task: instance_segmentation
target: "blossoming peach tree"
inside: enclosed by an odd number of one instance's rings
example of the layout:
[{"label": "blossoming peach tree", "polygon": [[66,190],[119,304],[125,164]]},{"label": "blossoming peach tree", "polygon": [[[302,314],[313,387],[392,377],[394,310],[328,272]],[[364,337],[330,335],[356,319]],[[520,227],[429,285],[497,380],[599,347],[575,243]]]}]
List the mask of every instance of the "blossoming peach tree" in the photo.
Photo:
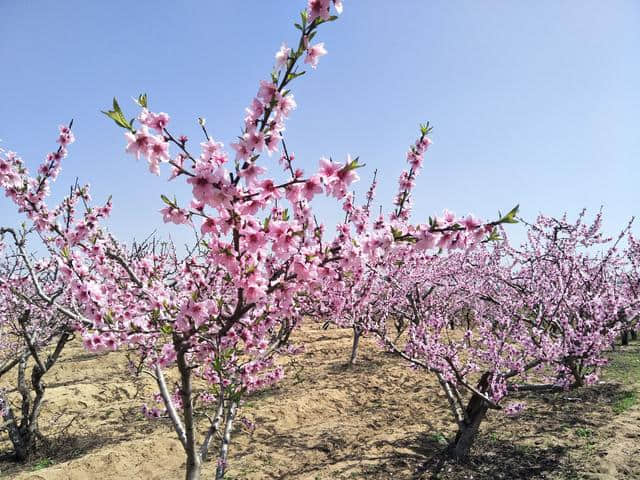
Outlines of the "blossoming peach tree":
[{"label": "blossoming peach tree", "polygon": [[[12,400],[5,391],[0,390],[0,412],[3,419],[2,429],[8,431],[17,460],[24,460],[35,451],[37,441],[43,438],[38,423],[45,396],[45,376],[54,366],[68,342],[73,338],[74,325],[79,317],[72,307],[69,289],[63,280],[56,258],[51,256],[35,257],[36,247],[51,218],[69,220],[77,197],[73,194],[52,211],[47,210],[42,201],[49,188],[49,180],[56,177],[61,159],[66,155],[66,145],[74,140],[68,127],[61,127],[58,149],[49,155],[39,169],[39,176],[31,178],[21,160],[15,153],[0,151],[0,186],[33,221],[33,226],[18,229],[0,225],[0,378],[8,376],[17,367],[16,390],[20,397]],[[16,401],[20,408],[13,406]],[[78,193],[80,188],[72,191]]]},{"label": "blossoming peach tree", "polygon": [[[354,340],[351,361],[355,359],[358,337],[363,332],[375,334],[382,346],[409,360],[414,367],[423,368],[436,375],[448,398],[459,427],[459,437],[452,444],[452,451],[458,458],[466,455],[482,418],[489,407],[500,408],[487,392],[490,387],[490,375],[485,375],[477,388],[467,376],[478,370],[464,366],[451,367],[448,360],[455,361],[465,357],[469,362],[482,363],[482,347],[469,345],[469,338],[447,344],[451,339],[448,330],[476,330],[482,325],[470,326],[472,301],[476,301],[494,272],[487,266],[472,265],[466,260],[471,253],[479,260],[486,251],[485,243],[497,239],[497,225],[516,222],[517,207],[496,221],[486,223],[470,215],[461,218],[446,210],[441,217],[430,218],[428,223],[412,226],[408,221],[411,208],[411,193],[428,145],[429,126],[425,125],[418,140],[410,149],[407,156],[409,167],[399,178],[399,192],[394,201],[395,208],[387,220],[382,213],[371,222],[369,205],[372,190],[368,193],[366,207],[354,207],[349,197],[344,203],[347,221],[340,226],[336,244],[344,245],[351,252],[342,258],[324,285],[321,314],[338,325],[354,327]],[[408,338],[404,347],[397,346],[398,336],[408,324]],[[473,392],[474,398],[465,408],[462,394],[464,389]],[[429,348],[418,347],[424,340],[429,342]],[[391,334],[392,324],[396,331],[395,340]],[[493,366],[502,358],[490,359]],[[482,341],[486,337],[480,332],[477,338]],[[479,274],[483,267],[486,275]],[[507,372],[508,378],[516,373]],[[487,307],[483,301],[478,306]]]},{"label": "blossoming peach tree", "polygon": [[604,353],[610,348],[625,326],[624,318],[619,314],[629,307],[621,276],[628,266],[619,251],[619,243],[629,231],[633,220],[625,227],[615,239],[605,236],[602,231],[602,212],[598,213],[590,224],[586,220],[586,210],[582,210],[575,222],[570,222],[566,216],[556,218],[540,215],[533,224],[528,224],[528,241],[517,249],[503,243],[505,257],[516,267],[511,271],[511,278],[504,284],[512,289],[512,294],[519,298],[523,306],[555,342],[557,359],[556,374],[558,383],[577,387],[597,381],[599,367],[605,363]]},{"label": "blossoming peach tree", "polygon": [[[326,53],[322,44],[311,44],[319,26],[336,18],[329,15],[330,2],[311,1],[296,27],[301,35],[295,50],[283,45],[276,54],[276,64],[269,80],[261,81],[259,91],[247,109],[243,133],[231,146],[235,152],[233,167],[222,145],[211,138],[201,120],[204,137],[199,154],[193,154],[186,137],[170,133],[168,114],[149,111],[146,95],[139,96],[139,129],[125,116],[116,100],[107,115],[126,131],[127,151],[139,157],[146,157],[151,171],[157,173],[164,162],[172,168],[170,178],[185,178],[192,188],[193,198],[188,208],[165,196],[164,221],[182,224],[199,225],[200,237],[192,255],[169,270],[179,274],[147,273],[110,249],[105,255],[125,269],[134,286],[141,290],[135,302],[140,309],[140,298],[148,298],[141,329],[150,335],[133,335],[142,341],[145,360],[153,367],[162,402],[187,453],[187,478],[196,478],[202,461],[206,458],[211,439],[220,431],[217,477],[224,475],[232,426],[242,396],[281,379],[282,369],[275,364],[275,356],[282,351],[292,329],[299,324],[316,296],[323,278],[331,277],[338,263],[354,253],[342,244],[342,236],[327,245],[323,240],[323,227],[312,214],[310,202],[318,193],[345,200],[345,209],[349,211],[348,187],[358,179],[355,170],[362,165],[349,156],[344,164],[321,158],[318,172],[308,177],[296,166],[283,141],[284,121],[296,104],[288,86],[303,73],[296,68],[301,57],[315,69],[319,55]],[[490,228],[473,219],[440,227],[433,225],[411,226],[402,215],[400,221],[381,225],[369,248],[377,251],[392,242],[421,243],[424,237],[462,242],[466,236],[482,236]],[[195,375],[210,385],[208,393],[197,398],[200,405],[208,403],[214,407],[203,443],[195,450],[195,413],[191,379]],[[414,179],[428,144],[429,126],[424,126],[410,157],[411,169],[401,181],[406,189]],[[104,301],[102,306],[91,299],[86,308],[98,308],[97,318],[109,325],[96,325],[98,338],[111,328],[122,312],[104,311],[105,306],[124,302]],[[281,144],[280,162],[286,177],[280,180],[263,176],[267,169],[258,162],[264,151],[275,154]],[[176,363],[181,382],[174,396],[167,390],[161,369]],[[114,282],[103,275],[98,281],[103,286]],[[407,192],[401,202],[409,201]],[[170,155],[170,146],[178,152]]]},{"label": "blossoming peach tree", "polygon": [[639,319],[640,313],[640,241],[633,235],[630,232],[627,237],[627,247],[623,254],[624,259],[623,268],[619,275],[620,285],[626,298],[624,309],[620,313],[624,325],[622,335],[622,343],[627,345],[630,339],[637,339],[640,323]]},{"label": "blossoming peach tree", "polygon": [[[628,226],[615,242],[601,233],[601,213],[588,225],[583,211],[576,222],[541,216],[529,227],[527,242],[515,249],[495,231],[500,224],[516,223],[517,207],[497,221],[484,224],[470,215],[462,219],[449,212],[417,227],[407,223],[411,207],[411,192],[428,144],[428,124],[407,155],[409,168],[401,175],[393,213],[387,222],[382,213],[372,222],[370,208],[375,188],[375,179],[362,207],[354,206],[353,197],[348,195],[342,205],[347,217],[339,227],[335,245],[342,245],[343,256],[323,283],[318,318],[355,331],[350,363],[355,360],[360,335],[372,331],[385,347],[437,377],[459,428],[448,449],[455,458],[466,458],[488,409],[504,410],[508,414],[516,414],[525,406],[517,401],[502,407],[511,392],[526,390],[539,391],[593,383],[622,324],[617,312],[633,306],[619,280],[621,270],[627,273],[626,287],[633,286],[633,270],[619,261],[617,247]],[[409,323],[408,337],[402,346],[391,336],[391,329]],[[471,395],[468,401],[463,400],[465,392]]]},{"label": "blossoming peach tree", "polygon": [[[601,234],[601,215],[591,224],[585,224],[583,212],[575,223],[541,216],[529,228],[528,241],[519,248],[512,248],[506,240],[494,238],[494,242],[469,242],[459,250],[441,242],[441,248],[450,248],[439,255],[397,241],[385,252],[384,261],[374,265],[368,257],[367,268],[378,275],[377,281],[368,281],[368,294],[387,307],[377,310],[376,320],[368,326],[387,347],[417,367],[435,375],[450,405],[458,430],[449,447],[450,453],[457,458],[467,457],[483,420],[490,408],[516,415],[524,406],[518,402],[502,406],[513,392],[527,390],[536,392],[593,383],[622,325],[617,313],[629,303],[618,279],[617,243]],[[408,336],[403,346],[390,336],[390,325],[398,316],[409,319]],[[451,213],[430,223],[445,227],[456,218]],[[514,220],[515,211],[502,218],[505,224]],[[434,241],[428,235],[424,247],[434,247]]]},{"label": "blossoming peach tree", "polygon": [[344,222],[338,225],[337,234],[331,248],[340,249],[341,257],[334,265],[330,275],[325,278],[316,302],[315,316],[322,321],[353,329],[353,345],[348,365],[352,365],[356,360],[360,336],[386,328],[391,321],[400,337],[412,315],[398,305],[411,296],[411,290],[403,290],[397,278],[404,275],[402,256],[406,255],[420,260],[415,268],[422,269],[432,260],[434,248],[443,251],[471,248],[480,242],[492,241],[496,238],[498,225],[515,222],[516,207],[496,221],[486,223],[470,214],[465,217],[459,217],[446,210],[441,217],[429,218],[428,223],[414,225],[410,221],[412,191],[423,166],[425,154],[431,142],[429,135],[433,129],[428,123],[421,126],[421,135],[407,151],[407,167],[398,178],[399,190],[394,199],[391,214],[386,219],[381,206],[379,215],[373,217],[371,212],[376,190],[376,173],[362,205],[356,205],[353,193],[348,194],[343,201]]}]

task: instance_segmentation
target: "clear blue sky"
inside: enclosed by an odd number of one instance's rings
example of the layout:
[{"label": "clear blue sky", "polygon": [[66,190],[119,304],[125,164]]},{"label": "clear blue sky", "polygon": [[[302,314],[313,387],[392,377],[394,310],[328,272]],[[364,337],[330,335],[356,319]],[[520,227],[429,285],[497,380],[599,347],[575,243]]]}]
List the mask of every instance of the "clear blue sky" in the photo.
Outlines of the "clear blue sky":
[{"label": "clear blue sky", "polygon": [[[298,105],[288,124],[287,142],[307,171],[324,155],[340,159],[350,152],[368,164],[358,190],[364,191],[374,167],[382,173],[377,199],[389,204],[408,144],[417,136],[419,122],[430,120],[435,128],[424,174],[419,178],[414,218],[419,221],[447,206],[458,213],[472,212],[490,218],[520,202],[522,214],[531,220],[539,211],[553,214],[605,207],[607,230],[612,233],[639,211],[640,189],[640,1],[590,0],[496,1],[346,0],[342,19],[321,29],[318,39],[324,41],[330,55],[322,58],[318,70],[296,81],[293,88]],[[205,116],[212,135],[228,144],[240,130],[244,109],[273,65],[273,56],[282,41],[295,42],[293,22],[306,2],[301,0],[189,1],[0,1],[0,138],[4,147],[18,151],[34,167],[53,148],[57,125],[74,117],[76,141],[56,187],[63,192],[75,178],[91,183],[95,200],[114,194],[113,230],[122,238],[139,237],[162,224],[160,216],[151,213],[161,209],[160,193],[174,194],[188,202],[188,189],[147,174],[145,164],[125,155],[123,133],[99,113],[116,95],[133,116],[132,96],[147,91],[152,109],[170,112],[173,130],[199,140],[196,117]],[[0,224],[18,222],[7,199],[0,197]],[[319,206],[331,224],[337,219],[338,209],[325,201]]]}]

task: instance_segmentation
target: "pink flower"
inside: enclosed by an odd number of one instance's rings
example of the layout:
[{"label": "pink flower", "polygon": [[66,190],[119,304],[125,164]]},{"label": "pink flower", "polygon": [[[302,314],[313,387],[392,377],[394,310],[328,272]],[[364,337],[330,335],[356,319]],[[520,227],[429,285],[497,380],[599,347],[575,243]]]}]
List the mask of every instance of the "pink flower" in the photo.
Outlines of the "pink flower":
[{"label": "pink flower", "polygon": [[429,231],[427,227],[423,227],[416,236],[417,241],[415,247],[419,249],[430,249],[434,247],[436,243],[438,237],[434,234]]},{"label": "pink flower", "polygon": [[322,157],[320,160],[320,168],[319,173],[323,179],[324,183],[330,183],[333,179],[337,172],[340,170],[341,166],[340,164],[333,162],[329,159]]},{"label": "pink flower", "polygon": [[304,263],[299,260],[293,261],[292,269],[298,280],[302,281],[306,281],[310,279],[311,275],[310,271]]},{"label": "pink flower", "polygon": [[247,133],[247,142],[248,146],[251,150],[255,150],[259,152],[263,150],[265,146],[264,134],[261,132],[256,130],[252,130]]},{"label": "pink flower", "polygon": [[75,138],[73,132],[67,126],[61,125],[59,128],[60,133],[57,142],[63,147],[67,146],[75,141]]},{"label": "pink flower", "polygon": [[261,231],[257,230],[250,230],[245,230],[244,235],[245,241],[247,248],[250,252],[255,252],[261,248],[266,244],[267,240],[265,233]]},{"label": "pink flower", "polygon": [[212,162],[214,166],[218,167],[225,163],[226,159],[226,154],[223,149],[223,144],[210,139],[206,142],[201,143],[202,150],[200,158],[205,161]]},{"label": "pink flower", "polygon": [[278,134],[274,132],[267,137],[265,141],[265,146],[270,156],[273,152],[276,152],[278,148],[278,145],[282,137]]},{"label": "pink flower", "polygon": [[419,170],[422,166],[423,160],[424,159],[423,155],[415,152],[416,151],[410,150],[407,155],[407,159],[409,164],[414,170],[415,171]]},{"label": "pink flower", "polygon": [[208,233],[213,234],[213,235],[217,234],[218,230],[215,220],[211,218],[206,218],[201,227],[201,234],[204,235]]},{"label": "pink flower", "polygon": [[245,299],[246,297],[247,302],[256,302],[265,295],[265,288],[257,283],[249,283],[244,289]]},{"label": "pink flower", "polygon": [[157,113],[150,112],[146,109],[143,109],[140,114],[138,118],[141,123],[147,127],[155,129],[158,133],[162,133],[164,129],[168,124],[170,119],[169,115],[163,112]]},{"label": "pink flower", "polygon": [[324,20],[328,20],[330,15],[330,0],[309,0],[307,9],[309,17],[309,23],[313,22],[316,18],[320,18]]},{"label": "pink flower", "polygon": [[423,154],[428,148],[432,143],[432,140],[428,137],[424,136],[416,145],[416,149],[417,148],[420,154]]},{"label": "pink flower", "polygon": [[343,185],[347,186],[356,181],[360,179],[356,172],[351,166],[353,162],[351,157],[352,156],[348,155],[346,165],[337,172],[336,177]]},{"label": "pink flower", "polygon": [[321,179],[319,175],[315,175],[312,177],[303,184],[302,193],[304,197],[309,201],[311,201],[315,194],[323,192],[322,191]]},{"label": "pink flower", "polygon": [[293,204],[297,203],[301,198],[303,186],[297,184],[286,187],[286,192],[285,197]]},{"label": "pink flower", "polygon": [[476,219],[473,215],[469,214],[462,222],[462,224],[467,230],[471,231],[476,229],[482,225],[482,221],[478,219]]},{"label": "pink flower", "polygon": [[188,214],[184,210],[168,206],[159,211],[163,214],[163,221],[166,223],[183,224],[188,223],[189,219]]},{"label": "pink flower", "polygon": [[213,186],[214,178],[212,174],[203,173],[190,178],[186,181],[192,185],[192,192],[195,199],[201,202],[208,203]]},{"label": "pink flower", "polygon": [[126,147],[127,152],[135,155],[138,160],[141,155],[146,156],[153,140],[152,136],[150,135],[146,126],[143,126],[134,134],[130,132],[125,133],[128,143]]},{"label": "pink flower", "polygon": [[275,66],[276,70],[280,70],[284,66],[287,64],[291,52],[291,48],[288,48],[284,42],[281,46],[280,50],[276,53],[275,58],[276,62]]},{"label": "pink flower", "polygon": [[255,164],[250,164],[239,172],[239,176],[245,179],[246,184],[251,187],[255,185],[257,181],[257,177],[266,171],[266,169],[262,167]]},{"label": "pink flower", "polygon": [[247,117],[245,117],[245,124],[253,124],[263,115],[264,111],[264,106],[261,100],[257,98],[254,98],[251,105],[244,110],[247,112]]},{"label": "pink flower", "polygon": [[281,198],[281,194],[279,190],[271,179],[266,179],[261,181],[259,185],[261,189],[261,196],[265,201],[272,198],[276,199]]},{"label": "pink flower", "polygon": [[148,160],[150,172],[159,175],[160,172],[159,167],[159,163],[164,162],[168,162],[170,158],[168,150],[169,146],[168,142],[166,142],[162,136],[158,136],[154,137],[151,137],[151,141],[148,150]]},{"label": "pink flower", "polygon": [[325,43],[321,42],[317,44],[307,48],[307,54],[305,58],[304,63],[310,64],[312,68],[316,69],[320,57],[326,55],[328,51],[324,48],[324,44]]},{"label": "pink flower", "polygon": [[236,151],[236,158],[235,156],[236,161],[246,161],[251,156],[252,150],[249,145],[247,141],[247,135],[245,134],[239,141],[235,143],[231,143],[231,147]]},{"label": "pink flower", "polygon": [[260,81],[260,85],[257,97],[262,100],[267,104],[271,102],[271,100],[275,97],[278,90],[276,84],[270,81],[265,81]]},{"label": "pink flower", "polygon": [[275,108],[277,116],[285,117],[289,115],[292,110],[296,108],[297,105],[292,94],[288,94],[283,96],[279,94],[279,98]]},{"label": "pink flower", "polygon": [[455,213],[445,209],[443,212],[443,218],[445,223],[446,221],[446,224],[451,224],[455,222],[456,218],[456,217]]},{"label": "pink flower", "polygon": [[187,308],[183,308],[183,313],[189,316],[193,321],[196,328],[199,328],[206,320],[208,316],[208,310],[203,302],[199,302],[189,301],[186,307]]}]

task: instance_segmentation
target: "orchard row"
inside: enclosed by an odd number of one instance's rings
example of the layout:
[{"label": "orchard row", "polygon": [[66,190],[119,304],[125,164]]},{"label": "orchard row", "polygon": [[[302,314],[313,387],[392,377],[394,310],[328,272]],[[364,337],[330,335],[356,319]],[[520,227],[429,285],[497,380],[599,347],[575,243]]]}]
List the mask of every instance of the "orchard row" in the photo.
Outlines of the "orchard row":
[{"label": "orchard row", "polygon": [[[217,480],[225,476],[234,423],[245,396],[279,382],[285,373],[278,358],[296,352],[289,335],[304,321],[316,321],[353,329],[353,347],[348,363],[355,363],[361,335],[371,335],[409,365],[437,378],[459,429],[448,450],[456,458],[465,458],[489,409],[516,416],[525,405],[508,400],[514,392],[530,390],[535,392],[593,384],[615,339],[636,332],[640,282],[640,244],[631,234],[629,225],[614,239],[601,234],[601,214],[588,223],[584,211],[576,221],[541,216],[528,227],[527,241],[517,248],[507,241],[508,223],[518,223],[517,207],[493,222],[446,212],[421,224],[411,221],[412,193],[430,143],[431,127],[426,123],[409,149],[396,196],[388,208],[377,208],[376,175],[362,203],[350,191],[362,164],[348,156],[343,163],[322,158],[315,172],[305,173],[297,165],[284,140],[285,122],[296,105],[291,88],[305,64],[315,69],[326,48],[314,38],[321,27],[335,20],[343,5],[339,0],[310,0],[295,26],[300,36],[291,48],[284,43],[275,55],[275,67],[245,111],[243,133],[231,146],[231,152],[208,134],[204,120],[200,120],[203,138],[199,146],[173,130],[168,114],[151,110],[146,94],[138,96],[138,114],[130,121],[116,100],[107,115],[124,131],[126,152],[147,160],[150,172],[190,184],[193,196],[184,203],[163,195],[163,220],[193,229],[196,238],[184,254],[159,237],[131,245],[116,238],[103,226],[112,209],[111,199],[103,205],[93,205],[88,186],[74,185],[59,205],[49,205],[48,196],[74,138],[71,124],[60,127],[56,147],[32,175],[17,153],[0,151],[0,187],[27,221],[20,229],[0,225],[0,377],[18,369],[15,397],[0,389],[0,410],[17,458],[23,460],[37,450],[39,417],[45,394],[45,378],[73,337],[80,336],[87,351],[127,349],[139,357],[130,374],[149,373],[155,380],[158,392],[143,409],[148,418],[168,417],[185,452],[187,479],[198,479],[207,458],[214,456]],[[334,234],[327,234],[311,203],[316,196],[332,197],[344,218]],[[265,153],[280,160],[267,171]]]}]

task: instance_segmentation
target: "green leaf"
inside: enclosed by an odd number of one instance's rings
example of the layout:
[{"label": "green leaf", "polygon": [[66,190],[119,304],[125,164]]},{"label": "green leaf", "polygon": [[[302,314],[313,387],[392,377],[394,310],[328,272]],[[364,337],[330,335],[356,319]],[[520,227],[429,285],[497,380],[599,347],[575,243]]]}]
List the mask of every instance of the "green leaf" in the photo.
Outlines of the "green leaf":
[{"label": "green leaf", "polygon": [[[307,71],[302,71],[300,72],[294,73],[290,73],[287,77],[287,82],[288,82],[305,74],[306,72]],[[286,96],[286,94],[283,94],[283,96]]]},{"label": "green leaf", "polygon": [[101,112],[113,120],[119,126],[128,130],[133,131],[133,128],[131,122],[127,121],[115,97],[114,96],[113,103],[113,110],[107,111],[108,112],[103,111]]},{"label": "green leaf", "polygon": [[161,328],[162,333],[164,333],[168,335],[172,333],[173,331],[173,329],[171,325],[165,324],[167,325],[163,325]]},{"label": "green leaf", "polygon": [[147,94],[145,93],[139,95],[137,100],[136,102],[140,107],[144,108],[148,108],[147,98]]},{"label": "green leaf", "polygon": [[488,242],[501,240],[501,238],[499,234],[498,233],[496,228],[494,228],[491,232],[489,236],[483,241],[484,243]]},{"label": "green leaf", "polygon": [[290,217],[289,214],[288,209],[285,209],[282,215],[282,220],[284,221],[288,221]]},{"label": "green leaf", "polygon": [[335,16],[331,16],[327,19],[326,20],[319,17],[315,20],[318,25],[322,24],[323,23],[331,22],[336,20],[340,17],[333,15]]},{"label": "green leaf", "polygon": [[424,124],[420,124],[420,128],[422,136],[425,136],[429,134],[433,129],[430,125],[429,121]]},{"label": "green leaf", "polygon": [[515,218],[517,214],[519,209],[519,205],[517,205],[512,209],[498,221],[498,224],[507,223],[513,224],[518,223],[518,220]]},{"label": "green leaf", "polygon": [[354,159],[343,168],[345,168],[349,171],[364,167],[365,166],[364,164],[360,164],[358,163],[359,159],[359,157],[357,157]]},{"label": "green leaf", "polygon": [[161,197],[160,195],[162,201],[169,206],[174,207],[172,208],[177,208],[174,202],[172,202],[169,198],[162,194]]}]

